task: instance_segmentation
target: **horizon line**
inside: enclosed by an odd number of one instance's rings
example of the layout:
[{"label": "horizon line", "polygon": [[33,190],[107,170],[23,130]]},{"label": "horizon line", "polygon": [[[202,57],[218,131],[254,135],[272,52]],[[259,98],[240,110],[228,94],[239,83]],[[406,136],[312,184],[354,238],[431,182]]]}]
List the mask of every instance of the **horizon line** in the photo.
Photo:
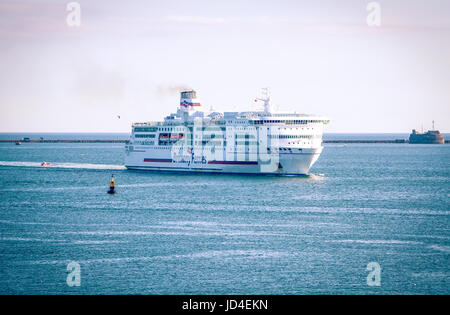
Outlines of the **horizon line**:
[{"label": "horizon line", "polygon": [[[114,134],[122,133],[125,134],[129,134],[132,132],[118,131],[0,131],[0,134],[12,134],[29,133],[34,134],[44,133],[61,134],[68,133],[89,134],[95,133]],[[323,132],[323,134],[409,134],[412,132],[400,132],[396,131],[398,132]],[[450,135],[450,131],[441,131],[438,129],[441,133],[449,133]],[[424,130],[424,132],[428,131],[429,130]]]}]

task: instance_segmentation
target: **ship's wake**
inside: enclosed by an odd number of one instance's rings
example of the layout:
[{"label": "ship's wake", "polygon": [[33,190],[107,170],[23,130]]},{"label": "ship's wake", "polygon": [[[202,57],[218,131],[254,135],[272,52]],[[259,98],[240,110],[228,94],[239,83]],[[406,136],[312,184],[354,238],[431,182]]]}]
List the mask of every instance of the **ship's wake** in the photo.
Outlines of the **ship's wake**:
[{"label": "ship's wake", "polygon": [[80,163],[60,163],[46,162],[49,163],[45,165],[41,162],[34,162],[12,161],[0,161],[0,166],[26,167],[52,168],[78,169],[111,170],[122,170],[126,169],[124,165],[106,164]]},{"label": "ship's wake", "polygon": [[315,180],[324,180],[325,178],[325,174],[319,174],[321,173],[315,174],[310,173],[308,176],[308,178]]}]

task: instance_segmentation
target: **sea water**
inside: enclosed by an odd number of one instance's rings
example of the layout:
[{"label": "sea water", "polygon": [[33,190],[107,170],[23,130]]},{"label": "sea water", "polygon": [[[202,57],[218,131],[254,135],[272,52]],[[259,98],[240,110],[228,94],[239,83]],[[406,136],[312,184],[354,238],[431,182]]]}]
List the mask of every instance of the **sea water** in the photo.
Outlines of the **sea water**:
[{"label": "sea water", "polygon": [[[124,156],[123,144],[24,143],[20,146],[4,142],[0,146],[0,294],[322,294],[432,294],[450,294],[450,145],[366,144],[326,144],[323,153],[312,169],[310,176],[290,177],[156,173],[126,170],[123,166]],[[72,262],[79,266],[79,285],[69,286],[72,269],[66,267]],[[112,173],[116,180],[117,195],[106,194]],[[378,282],[374,284],[369,263],[380,265]],[[51,167],[41,167],[42,160],[51,163]]]}]

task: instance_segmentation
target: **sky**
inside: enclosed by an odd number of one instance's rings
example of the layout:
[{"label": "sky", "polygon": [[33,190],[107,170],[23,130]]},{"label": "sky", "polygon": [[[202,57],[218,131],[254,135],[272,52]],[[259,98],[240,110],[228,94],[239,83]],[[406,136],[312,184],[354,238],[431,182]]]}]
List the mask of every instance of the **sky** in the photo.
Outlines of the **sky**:
[{"label": "sky", "polygon": [[205,110],[234,111],[257,110],[259,105],[253,101],[263,87],[270,87],[274,104],[279,110],[327,116],[332,120],[324,132],[379,133],[408,132],[412,129],[430,129],[432,120],[441,132],[450,132],[450,0],[379,0],[380,26],[368,26],[367,18],[374,11],[366,8],[370,0],[311,1],[291,0],[170,0],[158,1],[80,0],[80,26],[70,26],[67,22],[69,1],[0,0],[0,132],[129,132],[132,122],[161,120],[179,106],[179,90],[196,89]]}]

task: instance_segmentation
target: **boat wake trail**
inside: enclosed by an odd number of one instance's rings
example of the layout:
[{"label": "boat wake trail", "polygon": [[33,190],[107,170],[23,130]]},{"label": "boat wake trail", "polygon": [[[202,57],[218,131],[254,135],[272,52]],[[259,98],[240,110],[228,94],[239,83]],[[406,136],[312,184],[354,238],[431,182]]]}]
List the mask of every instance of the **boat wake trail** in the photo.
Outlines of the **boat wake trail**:
[{"label": "boat wake trail", "polygon": [[50,162],[47,166],[42,165],[42,162],[33,162],[11,161],[0,161],[0,166],[28,167],[51,168],[57,168],[80,169],[89,169],[112,170],[126,170],[125,166],[121,165],[107,164],[103,164],[81,163],[54,163]]},{"label": "boat wake trail", "polygon": [[321,173],[315,174],[310,173],[308,176],[309,179],[318,180],[324,180],[326,178],[324,174],[319,174]]}]

